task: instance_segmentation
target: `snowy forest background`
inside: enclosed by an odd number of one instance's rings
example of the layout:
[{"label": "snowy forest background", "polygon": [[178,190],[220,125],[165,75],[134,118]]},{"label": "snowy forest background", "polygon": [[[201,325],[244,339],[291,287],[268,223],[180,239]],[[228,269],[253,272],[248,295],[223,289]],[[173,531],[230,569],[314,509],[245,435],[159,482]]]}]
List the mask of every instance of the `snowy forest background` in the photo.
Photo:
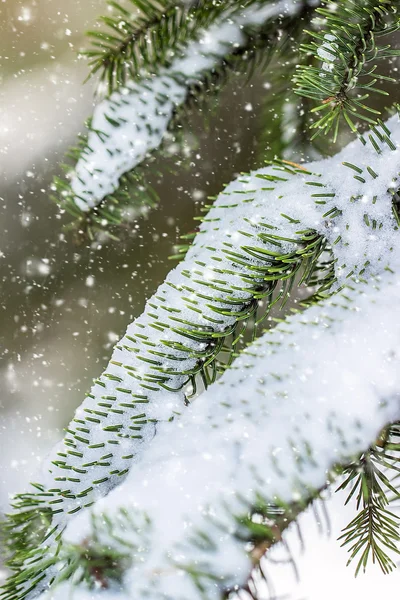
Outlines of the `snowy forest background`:
[{"label": "snowy forest background", "polygon": [[[23,490],[41,460],[58,438],[95,375],[105,367],[111,348],[171,268],[169,257],[180,233],[189,231],[204,199],[218,192],[235,174],[260,165],[263,157],[273,158],[275,148],[264,148],[260,131],[267,129],[276,109],[276,94],[282,94],[278,60],[246,86],[244,77],[235,79],[224,90],[221,101],[208,119],[209,128],[205,129],[203,118],[194,112],[186,135],[190,152],[187,168],[174,169],[177,158],[159,161],[161,177],[149,173],[161,198],[160,204],[116,243],[75,244],[71,236],[63,232],[57,208],[48,199],[49,185],[68,146],[74,141],[91,109],[94,81],[81,85],[88,71],[84,61],[76,59],[76,51],[85,44],[84,32],[104,9],[104,0],[34,0],[30,2],[0,1],[0,219],[1,225],[0,260],[1,295],[0,310],[0,449],[0,511],[6,510],[9,493]],[[303,600],[362,597],[367,600],[390,593],[400,582],[399,571],[385,577],[374,567],[354,581],[352,568],[346,569],[346,553],[335,541],[341,528],[347,524],[352,511],[343,509],[343,496],[325,504],[332,526],[331,534],[321,505],[317,517],[310,513],[300,520],[305,546],[304,556],[294,530],[287,536],[302,579],[297,583],[293,566],[287,564],[287,553],[274,548],[275,557],[284,563],[269,566],[277,598]]]}]

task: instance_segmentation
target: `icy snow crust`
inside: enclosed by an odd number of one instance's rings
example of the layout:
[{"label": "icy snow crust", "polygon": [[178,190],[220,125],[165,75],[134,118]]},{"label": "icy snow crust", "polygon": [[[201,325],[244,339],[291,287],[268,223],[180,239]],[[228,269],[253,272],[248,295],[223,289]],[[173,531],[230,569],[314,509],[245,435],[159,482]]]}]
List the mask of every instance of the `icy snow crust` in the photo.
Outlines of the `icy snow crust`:
[{"label": "icy snow crust", "polygon": [[71,182],[71,186],[75,202],[79,209],[85,212],[98,205],[104,197],[113,192],[119,187],[119,178],[142,162],[147,154],[159,146],[167,131],[174,112],[186,99],[188,87],[220,61],[227,53],[244,44],[246,39],[244,28],[251,25],[260,25],[270,19],[283,15],[287,16],[294,13],[301,8],[302,3],[295,0],[281,0],[265,6],[254,6],[242,12],[231,14],[231,11],[203,33],[198,41],[192,43],[184,52],[184,56],[174,60],[171,66],[160,70],[157,75],[130,82],[113,93],[97,105],[94,112],[86,149],[77,164]]},{"label": "icy snow crust", "polygon": [[[238,507],[230,479],[234,472],[239,486],[253,494],[254,476],[250,485],[252,457],[273,458],[289,477],[263,471],[259,473],[267,494],[291,498],[298,474],[303,484],[322,485],[327,467],[366,447],[397,408],[397,376],[385,362],[390,351],[396,353],[397,325],[389,322],[398,288],[383,276],[385,288],[376,307],[372,301],[379,296],[369,285],[364,300],[357,286],[350,310],[345,310],[343,295],[288,322],[253,348],[266,360],[254,361],[254,373],[246,365],[252,351],[236,361],[235,368],[190,411],[184,410],[184,385],[216,351],[219,344],[251,306],[267,293],[276,254],[284,264],[304,248],[304,231],[312,230],[328,240],[336,259],[337,288],[361,273],[367,279],[384,272],[386,265],[398,266],[394,250],[398,234],[392,210],[392,191],[398,187],[400,127],[397,115],[372,136],[376,144],[353,142],[335,157],[299,167],[270,166],[235,180],[219,195],[184,261],[172,271],[115,348],[106,371],[97,380],[69,426],[64,440],[57,445],[43,465],[43,495],[36,492],[31,496],[53,507],[52,525],[58,534],[76,513],[93,504],[123,480],[130,468],[134,468],[137,493],[131,501],[154,518],[150,544],[144,552],[149,570],[164,562],[166,547],[158,538],[162,529],[166,544],[182,548],[184,558],[190,560],[190,544],[171,537],[176,526],[171,506],[182,502],[182,511],[195,520],[192,510],[226,499],[234,513]],[[238,580],[249,566],[239,546],[233,544],[226,561],[218,560],[224,582]],[[294,462],[295,451],[287,446],[289,438],[296,439],[298,423],[303,434],[310,437],[319,468],[312,469],[299,445],[300,461]],[[169,442],[155,442],[153,452],[179,453],[169,463],[138,463],[144,449],[157,431],[157,440],[169,438]],[[174,570],[174,575],[155,584],[154,597],[175,598],[177,581],[185,591],[186,577]],[[192,415],[199,415],[202,428],[181,439],[180,426],[161,424],[184,413],[189,427]],[[144,590],[152,571],[135,572],[132,590]],[[111,497],[129,498],[130,484]],[[184,472],[188,493],[177,495]],[[354,349],[363,348],[362,361],[351,359]],[[289,428],[285,439],[276,439],[281,425]],[[321,318],[312,328],[301,325],[303,319],[311,321]],[[246,400],[261,403],[253,413]],[[153,491],[153,500],[143,487],[143,480]],[[204,453],[213,456],[204,470]],[[309,354],[297,353],[295,348],[308,348]],[[282,333],[293,326],[294,337]],[[35,597],[47,579],[28,597]],[[323,364],[328,356],[334,357],[331,365]],[[166,512],[158,505],[161,493]],[[314,402],[308,414],[305,401]],[[185,464],[186,451],[193,462]],[[53,538],[47,538],[46,545],[54,545]],[[315,354],[309,340],[315,338]],[[212,408],[207,416],[207,398]],[[247,430],[250,440],[241,440]],[[379,410],[380,400],[388,402]],[[342,339],[344,346],[337,354]]]},{"label": "icy snow crust", "polygon": [[[382,427],[400,417],[400,373],[399,364],[400,322],[393,318],[393,308],[400,302],[400,282],[398,276],[389,271],[368,284],[359,282],[327,301],[289,319],[248,347],[221,379],[190,406],[177,423],[163,428],[140,462],[133,467],[125,483],[94,506],[95,515],[106,513],[113,523],[113,536],[128,542],[132,565],[125,575],[120,597],[126,599],[188,600],[198,598],[219,599],[223,590],[245,582],[252,564],[242,543],[233,535],[241,531],[235,517],[244,516],[255,502],[257,493],[271,501],[278,499],[288,503],[309,497],[310,491],[325,486],[328,471],[334,463],[345,463],[373,443]],[[91,515],[85,512],[70,523],[64,535],[66,543],[81,544],[90,539],[92,528]],[[103,533],[102,543],[124,551],[123,543]],[[205,588],[202,596],[191,575],[189,569],[199,572],[199,583]],[[121,507],[126,510],[137,530],[120,513]],[[81,590],[79,598],[92,598]],[[45,598],[59,598],[57,591]],[[144,526],[146,516],[151,524]],[[214,577],[201,576],[207,572]]]}]

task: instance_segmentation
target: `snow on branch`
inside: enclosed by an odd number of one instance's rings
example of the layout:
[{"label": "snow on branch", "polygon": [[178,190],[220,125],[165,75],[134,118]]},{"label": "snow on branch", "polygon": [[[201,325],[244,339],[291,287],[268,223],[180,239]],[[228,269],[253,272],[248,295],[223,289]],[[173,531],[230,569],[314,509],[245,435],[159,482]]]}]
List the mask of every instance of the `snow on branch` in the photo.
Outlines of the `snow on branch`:
[{"label": "snow on branch", "polygon": [[[303,270],[303,280],[319,281],[320,292],[333,284],[338,289],[354,276],[368,278],[383,271],[391,262],[398,236],[395,205],[398,197],[400,126],[397,115],[359,140],[355,141],[333,158],[302,166],[282,162],[241,177],[228,186],[219,196],[203,222],[194,243],[184,260],[170,274],[147,304],[144,313],[129,326],[125,335],[116,346],[107,369],[96,381],[68,427],[66,435],[45,462],[40,481],[31,492],[17,496],[9,522],[11,552],[16,552],[11,562],[17,575],[9,580],[7,600],[25,598],[27,587],[34,585],[34,594],[48,583],[46,568],[38,558],[40,554],[47,567],[53,559],[48,551],[73,515],[91,505],[121,482],[153,436],[165,426],[159,422],[171,420],[183,412],[186,401],[185,386],[189,383],[196,384],[196,376],[201,374],[206,384],[215,380],[218,356],[227,339],[236,340],[240,335],[240,324],[261,309],[266,312],[274,301],[272,293],[282,283],[283,294],[287,294],[297,274]],[[332,266],[327,275],[320,275],[326,260],[326,249],[332,253]]]},{"label": "snow on branch", "polygon": [[[250,515],[268,510],[276,515],[294,505],[305,507],[319,489],[325,486],[335,465],[345,465],[372,445],[384,426],[400,418],[400,372],[399,367],[400,322],[393,320],[393,307],[400,303],[400,284],[396,273],[389,270],[370,282],[357,281],[330,299],[290,318],[249,346],[218,381],[190,407],[178,421],[163,428],[141,462],[133,467],[125,483],[95,505],[93,512],[86,512],[72,520],[63,537],[68,550],[60,555],[59,569],[67,568],[68,555],[82,546],[90,553],[93,539],[98,546],[130,562],[119,575],[118,597],[125,599],[171,600],[220,599],[226,591],[245,583],[252,567],[250,549],[263,533],[267,540],[271,538],[268,521],[252,520]],[[77,597],[89,600],[95,592],[84,593],[83,585]],[[116,582],[112,574],[105,585],[112,590]],[[51,594],[50,598],[66,597],[66,589],[61,587],[60,596]]]},{"label": "snow on branch", "polygon": [[[87,141],[79,151],[77,163],[68,182],[56,180],[56,187],[61,195],[61,205],[79,217],[104,204],[104,210],[97,220],[118,221],[116,207],[124,194],[120,198],[118,189],[123,182],[136,182],[135,194],[145,193],[146,187],[137,172],[131,172],[142,163],[151,152],[159,147],[177,116],[177,111],[185,105],[191,88],[216,73],[225,60],[246,46],[249,28],[261,29],[267,22],[291,17],[303,8],[303,0],[282,0],[272,3],[256,3],[239,10],[228,9],[184,49],[180,50],[169,66],[162,67],[154,73],[144,73],[141,78],[130,79],[97,105],[90,123]],[[107,196],[110,202],[102,202]]]},{"label": "snow on branch", "polygon": [[89,31],[87,35],[92,41],[92,47],[84,53],[89,59],[92,74],[99,72],[101,81],[107,84],[110,93],[127,81],[142,76],[143,72],[156,72],[160,67],[169,65],[174,56],[186,45],[198,39],[199,32],[210,27],[223,13],[225,19],[255,4],[259,7],[270,2],[272,0],[241,0],[239,5],[236,0],[147,0],[128,0],[128,9],[110,0],[108,6],[110,14],[99,19],[98,26],[94,31]]}]

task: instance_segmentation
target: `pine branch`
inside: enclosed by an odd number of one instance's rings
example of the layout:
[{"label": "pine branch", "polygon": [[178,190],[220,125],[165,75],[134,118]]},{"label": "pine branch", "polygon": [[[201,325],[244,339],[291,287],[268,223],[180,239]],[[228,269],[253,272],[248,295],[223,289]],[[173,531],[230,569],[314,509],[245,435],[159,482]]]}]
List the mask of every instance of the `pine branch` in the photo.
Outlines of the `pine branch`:
[{"label": "pine branch", "polygon": [[[131,0],[132,11],[128,10],[116,2],[107,2],[111,15],[100,17],[97,30],[88,31],[88,36],[92,39],[93,47],[82,54],[88,58],[91,69],[90,77],[100,70],[100,81],[107,82],[109,94],[118,87],[125,84],[129,78],[134,78],[140,75],[144,66],[154,68],[154,62],[158,63],[158,56],[156,52],[160,52],[160,58],[165,62],[172,36],[177,36],[180,28],[185,22],[191,12],[190,7],[175,0],[153,0],[141,1]],[[105,25],[108,29],[108,33],[98,28]],[[166,43],[165,49],[161,46]]]},{"label": "pine branch", "polygon": [[[354,276],[367,278],[385,269],[397,243],[397,223],[392,213],[399,171],[396,149],[400,142],[400,126],[396,115],[369,135],[368,142],[356,140],[334,158],[302,166],[281,162],[234,181],[219,196],[204,220],[192,247],[183,261],[167,278],[147,304],[143,315],[128,327],[126,334],[116,346],[107,369],[95,383],[67,429],[66,437],[53,451],[47,461],[48,477],[32,491],[18,496],[8,522],[10,552],[15,554],[9,563],[17,573],[7,584],[4,599],[18,600],[29,596],[27,589],[39,590],[56,576],[47,566],[57,558],[48,548],[57,544],[63,529],[73,516],[119,485],[160,424],[181,415],[187,402],[186,387],[190,382],[194,388],[200,375],[206,385],[215,381],[218,356],[229,335],[236,341],[243,333],[238,327],[258,311],[260,299],[265,302],[264,309],[267,313],[274,301],[273,292],[282,284],[281,297],[288,295],[299,273],[301,284],[315,277],[320,283],[319,296],[326,295],[334,282],[338,289]],[[321,255],[328,248],[333,253],[334,271],[321,276]],[[42,565],[41,554],[46,558],[46,566]],[[33,562],[32,570],[27,568],[27,562]],[[356,165],[352,162],[354,155],[358,156]],[[37,532],[42,544],[32,532]]]},{"label": "pine branch", "polygon": [[[265,559],[269,560],[267,555],[274,545],[284,543],[284,532],[295,523],[300,515],[319,499],[323,490],[313,490],[309,489],[307,498],[289,503],[265,504],[265,500],[260,498],[257,503],[245,517],[241,517],[238,521],[242,524],[242,531],[240,539],[244,542],[251,561],[251,569],[241,583],[236,585],[231,589],[225,590],[222,595],[222,600],[227,600],[238,595],[238,591],[245,591],[250,600],[259,600],[258,587],[256,580],[261,578],[268,585],[268,580],[265,570]],[[327,478],[334,480],[336,475],[333,471]]]},{"label": "pine branch", "polygon": [[338,539],[343,540],[342,546],[349,546],[350,557],[348,564],[361,554],[356,567],[356,576],[362,568],[365,572],[368,561],[371,557],[373,563],[378,563],[384,573],[388,573],[397,567],[391,555],[400,554],[400,517],[392,512],[389,508],[389,494],[393,495],[393,499],[400,499],[400,491],[394,487],[390,480],[390,473],[398,474],[400,470],[399,466],[400,444],[394,443],[393,438],[398,430],[398,424],[394,424],[391,428],[385,431],[383,439],[366,453],[361,458],[357,463],[349,466],[345,480],[338,489],[341,490],[350,487],[347,503],[355,496],[358,514],[344,530],[342,536]]},{"label": "pine branch", "polygon": [[[377,563],[386,575],[397,567],[392,558],[400,553],[400,517],[390,510],[390,504],[399,500],[400,490],[395,484],[399,477],[400,427],[399,423],[393,423],[383,429],[378,439],[370,449],[343,469],[335,469],[335,475],[345,479],[336,490],[337,492],[351,487],[346,504],[355,496],[358,513],[345,529],[339,540],[344,540],[341,546],[352,546],[349,550],[351,554],[347,566],[362,552],[356,567],[356,576],[362,568],[366,572],[368,561],[372,558],[372,563]],[[265,579],[265,573],[260,561],[264,558],[268,558],[268,552],[272,545],[282,540],[282,534],[304,509],[304,504],[293,504],[270,514],[262,510],[255,510],[258,524],[262,518],[266,523],[258,529],[259,537],[250,556],[255,558],[254,563],[256,570],[249,574],[249,581],[243,588],[253,600],[258,600],[256,578],[260,576]],[[322,489],[314,497],[319,499]]]},{"label": "pine branch", "polygon": [[399,3],[388,0],[375,0],[338,2],[334,0],[328,0],[325,8],[316,9],[324,20],[325,30],[308,32],[316,40],[302,46],[302,51],[314,58],[315,66],[300,66],[294,78],[297,94],[313,100],[319,104],[312,111],[323,114],[311,126],[315,129],[314,138],[322,133],[326,135],[332,131],[335,142],[338,134],[340,122],[344,120],[355,133],[359,122],[376,125],[381,112],[368,105],[370,93],[389,95],[380,87],[384,81],[396,82],[396,79],[379,74],[376,70],[378,61],[389,60],[400,55],[400,51],[391,49],[390,45],[382,46],[378,45],[377,40],[399,30],[400,22],[398,14]]},{"label": "pine branch", "polygon": [[[188,45],[181,56],[176,57],[169,67],[158,69],[156,73],[147,75],[136,81],[131,81],[104,100],[96,108],[89,129],[88,138],[78,150],[73,152],[77,166],[70,172],[66,181],[58,179],[54,183],[55,200],[78,220],[81,228],[89,234],[128,219],[131,214],[147,204],[154,205],[154,195],[146,202],[148,188],[142,175],[142,167],[155,150],[160,148],[168,132],[174,135],[179,131],[189,109],[200,97],[207,98],[211,92],[216,92],[226,80],[229,74],[241,72],[259,60],[261,50],[266,60],[283,35],[277,23],[289,36],[302,5],[290,5],[291,13],[286,2],[282,1],[272,5],[255,4],[247,9],[236,10],[230,19],[225,14],[206,30],[199,32],[201,39]],[[129,196],[135,187],[133,199]]]},{"label": "pine branch", "polygon": [[[219,381],[191,406],[179,420],[180,427],[170,424],[161,429],[147,452],[146,459],[135,463],[126,482],[102,501],[73,521],[62,538],[63,545],[56,560],[56,575],[71,577],[75,588],[84,574],[72,570],[73,557],[90,549],[84,573],[91,588],[99,582],[114,589],[116,581],[108,563],[119,556],[115,575],[126,584],[118,587],[121,598],[192,600],[199,598],[217,599],[245,582],[252,567],[261,558],[262,548],[280,540],[279,527],[285,527],[285,519],[294,520],[335,474],[366,450],[386,424],[398,418],[400,374],[395,361],[388,362],[386,357],[397,350],[400,337],[400,325],[392,319],[391,307],[399,302],[400,287],[395,274],[386,270],[379,278],[349,283],[345,290],[306,312],[291,317],[248,347]],[[84,599],[91,597],[84,587],[79,587]],[[103,570],[93,573],[89,565],[99,565]],[[352,387],[352,402],[348,403],[349,381]],[[175,441],[171,447],[171,428]],[[68,585],[60,592],[67,595]],[[326,356],[332,357],[327,368]],[[397,252],[396,267],[400,258]]]},{"label": "pine branch", "polygon": [[114,14],[101,17],[98,25],[105,25],[109,32],[97,29],[88,33],[93,45],[92,49],[82,53],[88,57],[92,75],[100,71],[100,80],[107,82],[109,94],[130,80],[143,76],[143,72],[158,72],[160,68],[170,66],[174,60],[174,56],[190,43],[199,39],[202,29],[210,28],[223,14],[225,19],[234,18],[239,13],[255,4],[267,4],[269,0],[243,0],[239,3],[235,0],[202,0],[194,3],[175,0],[131,0],[132,12],[112,0],[108,4]]}]

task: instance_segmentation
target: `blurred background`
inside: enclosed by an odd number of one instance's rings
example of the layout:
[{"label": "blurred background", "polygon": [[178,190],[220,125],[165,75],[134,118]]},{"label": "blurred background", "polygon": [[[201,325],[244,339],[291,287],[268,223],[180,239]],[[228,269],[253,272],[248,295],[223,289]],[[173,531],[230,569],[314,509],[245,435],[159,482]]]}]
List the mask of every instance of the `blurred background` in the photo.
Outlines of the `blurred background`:
[{"label": "blurred background", "polygon": [[[45,453],[62,432],[92,381],[108,362],[112,346],[122,335],[129,321],[142,311],[145,302],[173,265],[168,259],[180,234],[194,229],[193,219],[206,195],[213,195],[240,170],[248,169],[253,164],[256,91],[251,85],[245,88],[237,81],[224,92],[228,100],[214,115],[208,131],[204,131],[204,122],[196,114],[187,135],[192,149],[191,162],[180,168],[180,159],[161,160],[149,174],[160,197],[160,206],[124,233],[120,243],[77,244],[72,235],[65,232],[62,226],[70,219],[61,217],[57,208],[49,199],[49,186],[68,147],[74,143],[92,109],[94,81],[83,84],[88,72],[85,62],[77,57],[79,49],[85,46],[84,32],[105,9],[105,0],[36,0],[28,2],[7,0],[0,3],[1,25],[0,48],[0,209],[1,229],[0,254],[1,300],[0,304],[1,408],[0,506],[4,507],[9,493],[25,487],[27,478]],[[232,133],[229,105],[234,108],[236,128]],[[152,175],[158,169],[162,177]]]},{"label": "blurred background", "polygon": [[[1,282],[0,317],[0,512],[6,511],[10,494],[23,490],[35,473],[41,459],[59,438],[92,381],[107,365],[113,344],[122,336],[128,323],[142,311],[145,301],[162,281],[172,265],[168,259],[180,234],[193,230],[193,219],[206,197],[214,195],[239,172],[259,166],[265,156],[273,157],[275,140],[260,136],[276,118],[273,98],[282,93],[282,87],[271,83],[270,71],[261,73],[245,86],[245,78],[236,78],[224,90],[221,101],[208,120],[208,129],[198,114],[194,114],[186,134],[191,151],[184,169],[180,158],[160,159],[156,165],[162,176],[149,174],[160,197],[160,205],[123,234],[120,242],[77,243],[62,227],[68,220],[49,199],[49,186],[69,145],[73,144],[92,108],[94,81],[83,84],[88,72],[85,61],[78,58],[78,51],[86,45],[84,33],[105,10],[105,0],[0,0],[0,278]],[[343,566],[342,583],[348,591],[353,571],[343,569],[347,558],[342,550],[339,558],[330,558]],[[368,600],[375,597],[368,577],[353,592]],[[296,598],[323,598],[306,588],[297,593]],[[306,159],[319,151],[302,148]],[[382,595],[387,584],[379,576],[379,590]],[[311,536],[313,548],[321,536]],[[285,590],[278,598],[289,598]],[[331,598],[329,589],[322,597]],[[398,587],[400,577],[393,576]],[[347,517],[342,515],[343,527]]]}]

